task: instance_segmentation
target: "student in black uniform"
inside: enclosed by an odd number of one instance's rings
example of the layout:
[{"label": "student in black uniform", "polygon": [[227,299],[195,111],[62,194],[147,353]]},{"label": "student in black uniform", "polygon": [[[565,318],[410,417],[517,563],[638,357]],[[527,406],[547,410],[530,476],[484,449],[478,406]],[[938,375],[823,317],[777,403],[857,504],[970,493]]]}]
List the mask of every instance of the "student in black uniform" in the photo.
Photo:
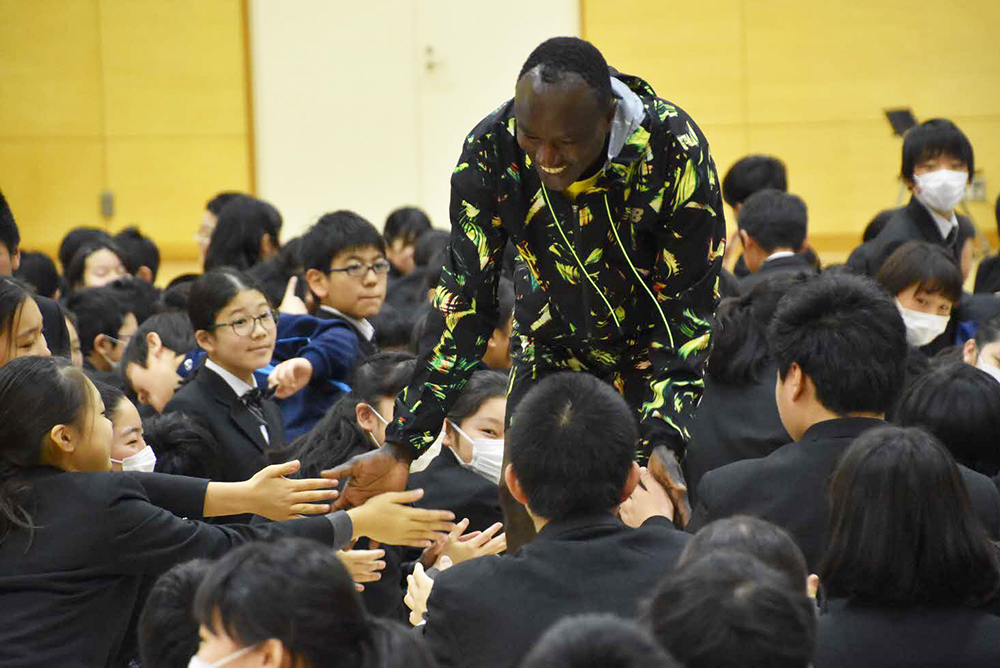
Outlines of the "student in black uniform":
[{"label": "student in black uniform", "polygon": [[[183,477],[109,472],[112,428],[97,390],[81,371],[62,358],[31,356],[14,360],[0,370],[0,605],[5,622],[0,627],[0,664],[7,668],[38,666],[106,666],[115,658],[136,601],[140,579],[191,558],[218,556],[234,545],[254,539],[284,535],[307,537],[338,549],[362,535],[393,542],[419,545],[452,528],[448,513],[413,509],[403,506],[419,496],[414,494],[387,494],[353,511],[257,527],[238,526],[220,527],[181,518],[249,511],[244,485],[222,485]],[[279,469],[261,503],[278,495],[274,485],[286,489],[291,468]],[[330,499],[328,492],[317,492],[303,500]]]},{"label": "student in black uniform", "polygon": [[[207,358],[192,380],[177,391],[164,409],[164,413],[179,412],[202,419],[219,445],[221,461],[218,469],[224,481],[236,481],[248,478],[266,465],[266,451],[280,449],[284,444],[284,434],[279,407],[258,386],[254,371],[269,364],[275,343],[277,315],[260,289],[245,275],[233,269],[219,269],[205,274],[193,284],[188,305],[188,312],[199,345],[207,354]],[[250,518],[231,518],[235,521],[245,521]]]}]

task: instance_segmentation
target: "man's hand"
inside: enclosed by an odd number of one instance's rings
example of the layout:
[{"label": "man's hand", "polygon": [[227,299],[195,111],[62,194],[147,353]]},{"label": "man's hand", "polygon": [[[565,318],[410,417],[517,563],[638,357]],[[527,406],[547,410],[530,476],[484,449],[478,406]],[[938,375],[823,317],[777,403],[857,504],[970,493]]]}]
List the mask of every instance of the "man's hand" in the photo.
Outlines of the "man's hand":
[{"label": "man's hand", "polygon": [[692,512],[688,497],[686,482],[680,464],[673,452],[664,446],[658,446],[651,453],[648,464],[648,471],[667,492],[675,510],[674,523],[678,528],[684,528],[690,520]]},{"label": "man's hand", "polygon": [[294,460],[285,463],[268,466],[262,469],[246,482],[253,513],[277,521],[308,515],[329,513],[331,509],[329,504],[313,502],[329,501],[338,498],[338,491],[329,489],[338,483],[325,478],[313,479],[296,479],[284,477],[295,473],[300,467],[300,461]]},{"label": "man's hand", "polygon": [[362,583],[378,581],[382,575],[378,572],[385,568],[386,564],[382,559],[385,555],[385,551],[381,549],[371,550],[340,550],[335,553],[338,558],[345,567],[355,583],[358,591],[365,591]]},{"label": "man's hand", "polygon": [[275,395],[279,400],[291,396],[308,385],[313,375],[313,366],[306,358],[298,357],[280,362],[268,376],[268,385],[272,388],[276,388]]},{"label": "man's hand", "polygon": [[423,489],[401,492],[387,492],[373,497],[361,505],[347,511],[351,518],[354,528],[353,539],[365,536],[382,543],[418,547],[428,547],[438,540],[446,537],[448,533],[454,529],[454,514],[450,511],[420,509],[405,505],[420,499],[423,495]]},{"label": "man's hand", "polygon": [[324,471],[320,474],[325,478],[340,480],[347,477],[349,481],[334,506],[337,510],[349,506],[354,507],[359,506],[372,497],[383,492],[395,491],[399,492],[405,489],[413,456],[407,448],[397,444],[388,443],[371,452],[355,456],[347,462],[333,469]]},{"label": "man's hand", "polygon": [[620,515],[623,522],[633,528],[639,528],[648,518],[655,516],[663,516],[672,521],[674,516],[674,506],[666,491],[653,477],[646,468],[642,468],[640,481],[629,498],[620,506]]}]

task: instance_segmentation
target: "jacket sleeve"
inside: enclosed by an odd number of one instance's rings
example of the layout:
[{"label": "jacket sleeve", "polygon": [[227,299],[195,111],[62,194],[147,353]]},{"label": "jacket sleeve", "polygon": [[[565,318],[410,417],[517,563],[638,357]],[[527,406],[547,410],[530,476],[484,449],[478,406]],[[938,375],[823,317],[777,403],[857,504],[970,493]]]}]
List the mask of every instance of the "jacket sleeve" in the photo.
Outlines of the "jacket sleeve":
[{"label": "jacket sleeve", "polygon": [[703,391],[703,375],[708,353],[712,323],[719,296],[718,286],[726,240],[725,225],[718,179],[714,164],[702,137],[701,144],[684,150],[676,143],[667,149],[671,153],[661,213],[661,222],[655,230],[659,247],[653,290],[663,316],[649,343],[648,358],[651,369],[644,391],[640,413],[641,440],[638,455],[644,462],[654,447],[665,444],[682,459],[690,436],[690,427]]},{"label": "jacket sleeve", "polygon": [[469,136],[451,179],[450,215],[452,228],[448,249],[433,305],[445,317],[445,329],[438,343],[420,358],[411,382],[396,399],[394,421],[387,430],[386,441],[407,444],[416,454],[430,446],[439,434],[447,411],[468,380],[485,351],[499,314],[497,291],[507,236],[495,211],[498,160],[496,147],[490,132]]},{"label": "jacket sleeve", "polygon": [[298,351],[297,356],[307,359],[313,367],[312,384],[325,383],[330,380],[346,382],[355,362],[358,358],[360,346],[357,335],[349,328],[337,322],[321,321],[309,342]]},{"label": "jacket sleeve", "polygon": [[129,475],[139,483],[151,503],[170,512],[179,517],[194,519],[202,519],[209,480],[187,476],[149,472],[129,472],[124,475]]}]

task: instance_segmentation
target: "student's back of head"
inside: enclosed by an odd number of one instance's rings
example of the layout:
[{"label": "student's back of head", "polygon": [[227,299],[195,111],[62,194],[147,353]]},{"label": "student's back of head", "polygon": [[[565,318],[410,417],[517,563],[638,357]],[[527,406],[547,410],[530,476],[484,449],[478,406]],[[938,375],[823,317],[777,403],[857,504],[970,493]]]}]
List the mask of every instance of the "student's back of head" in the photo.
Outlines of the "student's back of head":
[{"label": "student's back of head", "polygon": [[20,265],[13,275],[33,286],[39,296],[56,299],[60,290],[60,277],[54,262],[45,254],[40,252],[22,251],[20,255]]},{"label": "student's back of head", "polygon": [[668,575],[658,588],[642,618],[656,640],[687,668],[741,668],[747,666],[765,666],[769,668],[808,668],[815,648],[816,626],[815,607],[804,591],[790,588],[785,576],[744,552],[718,551],[691,562]]},{"label": "student's back of head", "polygon": [[100,335],[107,337],[117,337],[127,313],[126,307],[108,287],[85,288],[71,294],[66,307],[76,316],[82,353],[85,359],[94,350],[96,338]]},{"label": "student's back of head", "polygon": [[744,240],[744,246],[748,245],[748,238],[765,252],[769,254],[779,249],[789,249],[795,252],[799,251],[805,242],[807,234],[807,209],[805,203],[798,196],[775,189],[766,189],[755,192],[744,201],[738,217],[738,225]]},{"label": "student's back of head", "polygon": [[192,604],[198,587],[213,563],[204,559],[195,559],[174,567],[159,577],[149,593],[139,621],[138,633],[142,665],[147,668],[187,668],[191,657],[197,653],[199,644],[199,625],[192,612]]},{"label": "student's back of head", "polygon": [[723,197],[727,204],[734,208],[741,204],[754,193],[764,189],[774,189],[782,192],[787,191],[787,177],[785,165],[778,159],[770,156],[760,155],[751,155],[740,159],[730,168],[723,179],[722,188]]},{"label": "student's back of head", "polygon": [[590,614],[568,617],[551,627],[538,641],[521,663],[521,668],[680,668],[682,667],[644,631],[633,622],[608,614]]},{"label": "student's back of head", "polygon": [[1,190],[0,193],[0,243],[8,256],[12,256],[19,250],[20,242],[20,238],[19,229],[16,223],[9,205]]},{"label": "student's back of head", "polygon": [[280,215],[274,207],[268,203],[247,195],[236,195],[228,200],[218,215],[218,220],[212,233],[204,264],[205,271],[223,267],[232,267],[243,271],[276,254],[280,248],[280,232],[282,224]]},{"label": "student's back of head", "polygon": [[580,372],[562,372],[544,379],[528,392],[517,406],[507,433],[508,457],[518,484],[512,485],[508,474],[508,486],[513,492],[518,485],[526,496],[528,509],[535,515],[548,520],[557,520],[580,514],[613,511],[632,490],[625,490],[633,467],[638,434],[634,413],[613,387],[588,374]]},{"label": "student's back of head", "polygon": [[123,258],[126,268],[130,275],[137,277],[151,284],[155,283],[160,262],[160,254],[156,243],[150,238],[143,235],[138,228],[133,226],[125,229],[114,236],[114,241],[124,254]]},{"label": "student's back of head", "polygon": [[155,472],[209,479],[218,479],[224,476],[226,472],[218,470],[219,448],[210,430],[194,416],[177,413],[170,413],[161,415],[154,415],[143,421],[144,439],[157,455]]},{"label": "student's back of head", "polygon": [[141,325],[150,317],[156,313],[160,303],[161,291],[148,281],[131,276],[127,276],[109,283],[107,287],[112,290],[125,306],[126,310],[136,316],[137,323]]},{"label": "student's back of head", "polygon": [[986,373],[962,362],[955,362],[934,367],[909,385],[903,392],[894,413],[894,421],[901,426],[921,426],[938,438],[959,463],[988,476],[995,476],[1000,469],[1000,383]]},{"label": "student's back of head", "polygon": [[818,401],[825,409],[841,416],[856,413],[882,414],[892,405],[902,387],[907,349],[905,326],[893,300],[871,280],[846,274],[825,274],[792,290],[779,304],[769,329],[769,350],[781,378],[786,379],[793,367],[810,379]]}]

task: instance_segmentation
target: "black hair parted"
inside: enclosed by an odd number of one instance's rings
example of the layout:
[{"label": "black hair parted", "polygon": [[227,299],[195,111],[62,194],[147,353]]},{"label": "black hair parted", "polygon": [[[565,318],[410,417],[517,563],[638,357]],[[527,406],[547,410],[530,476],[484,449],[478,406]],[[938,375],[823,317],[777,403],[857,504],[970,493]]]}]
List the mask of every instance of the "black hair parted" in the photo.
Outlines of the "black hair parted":
[{"label": "black hair parted", "polygon": [[938,118],[926,121],[912,128],[905,134],[903,143],[901,175],[904,180],[913,181],[915,166],[922,160],[936,157],[942,154],[948,154],[963,161],[968,169],[970,183],[975,169],[973,148],[967,136],[950,120]]},{"label": "black hair parted", "polygon": [[804,554],[789,533],[782,528],[768,521],[748,515],[737,515],[715,521],[700,529],[687,544],[678,561],[678,566],[683,566],[716,551],[727,550],[746,553],[786,576],[791,587],[805,591],[806,583],[809,572]]},{"label": "black hair parted", "polygon": [[124,254],[114,241],[108,236],[107,240],[99,240],[86,243],[79,248],[72,257],[64,273],[65,281],[69,290],[72,291],[79,288],[84,279],[87,259],[93,254],[101,250],[109,250],[117,256],[125,268]]},{"label": "black hair parted", "polygon": [[117,337],[128,311],[115,292],[106,287],[85,288],[72,293],[67,302],[67,309],[76,315],[82,355],[86,358],[93,349],[95,338],[101,334],[111,337]]},{"label": "black hair parted", "polygon": [[446,418],[453,423],[459,425],[465,420],[477,412],[485,402],[491,399],[506,397],[508,376],[501,372],[489,370],[480,370],[474,372],[447,413]]},{"label": "black hair parted", "polygon": [[543,42],[532,51],[523,65],[518,76],[518,82],[527,73],[538,67],[542,81],[550,84],[558,82],[563,75],[571,73],[580,76],[594,91],[599,105],[605,108],[612,104],[613,98],[609,67],[603,55],[593,44],[577,37],[553,37]]},{"label": "black hair parted", "polygon": [[197,347],[194,330],[187,314],[179,311],[173,311],[152,316],[140,325],[128,343],[121,361],[121,368],[126,371],[129,365],[133,363],[146,368],[148,361],[149,350],[147,337],[149,333],[156,333],[159,337],[163,346],[176,354],[185,354]]},{"label": "black hair parted", "polygon": [[722,192],[725,202],[732,207],[743,202],[753,194],[764,189],[775,189],[782,192],[787,191],[787,175],[784,163],[776,157],[761,155],[752,155],[739,159],[727,172],[722,183]]},{"label": "black hair parted", "polygon": [[930,432],[945,446],[958,462],[976,471],[992,477],[1000,471],[1000,384],[988,374],[961,361],[934,366],[926,373],[909,384],[903,392],[894,413],[894,421],[901,426],[919,426]]},{"label": "black hair parted", "polygon": [[194,559],[175,566],[158,578],[150,590],[138,623],[138,636],[142,665],[146,668],[187,668],[191,658],[197,653],[200,642],[198,622],[194,618],[191,608],[198,587],[212,565],[209,559]]},{"label": "black hair parted", "polygon": [[528,499],[528,505],[535,514],[549,520],[557,520],[578,514],[611,511],[621,503],[627,479],[633,464],[638,436],[638,429],[634,412],[612,386],[584,372],[561,372],[538,382],[516,406],[507,435],[510,462]]},{"label": "black hair parted", "polygon": [[738,217],[739,228],[744,231],[765,251],[770,252],[780,248],[788,248],[798,252],[804,244],[807,234],[807,208],[802,199],[795,195],[774,189],[764,189],[753,194],[744,201]]},{"label": "black hair parted", "polygon": [[42,252],[22,251],[19,268],[13,274],[33,286],[37,295],[53,299],[60,287],[60,276],[54,262],[49,256]]},{"label": "black hair parted", "polygon": [[134,275],[143,267],[147,267],[151,273],[150,283],[155,283],[160,263],[160,252],[155,242],[150,238],[143,235],[137,227],[133,226],[121,231],[112,238],[124,254],[123,260],[129,274]]},{"label": "black hair parted", "polygon": [[884,413],[892,406],[903,385],[908,351],[905,326],[893,299],[870,279],[841,273],[824,274],[793,289],[779,303],[769,328],[769,351],[781,377],[785,378],[792,364],[796,363],[814,384],[818,401],[829,410],[841,416],[854,412]]},{"label": "black hair parted", "polygon": [[219,447],[210,430],[197,416],[180,413],[169,413],[160,415],[155,415],[143,420],[144,439],[157,455],[155,472],[179,475],[184,475],[207,479],[218,479],[225,475],[225,471],[220,469]]},{"label": "black hair parted", "polygon": [[187,309],[191,324],[195,331],[203,330],[210,331],[219,312],[225,309],[228,303],[243,291],[256,290],[266,297],[266,294],[260,285],[245,273],[228,267],[208,271],[192,283],[188,297]]},{"label": "black hair parted", "polygon": [[888,607],[976,607],[994,599],[1000,591],[1000,564],[997,550],[976,515],[961,473],[949,452],[931,435],[920,428],[887,426],[865,432],[846,450],[830,482],[831,509],[828,547],[818,573],[829,596],[861,605]]},{"label": "black hair parted", "polygon": [[17,325],[17,320],[20,316],[20,310],[22,306],[31,295],[30,288],[23,282],[16,278],[8,276],[0,276],[0,335],[6,336],[8,347],[13,347],[14,339],[11,335]]},{"label": "black hair parted", "polygon": [[364,248],[376,248],[384,255],[386,251],[386,240],[369,221],[354,212],[346,210],[339,210],[324,215],[305,233],[300,255],[304,269],[314,269],[327,274],[335,256],[346,251]]},{"label": "black hair parted", "polygon": [[277,249],[280,245],[280,234],[282,223],[281,215],[274,206],[259,199],[246,195],[236,195],[228,200],[217,215],[217,222],[211,237],[203,268],[207,271],[222,267],[233,267],[239,270],[246,270],[258,263],[261,259],[264,237],[268,236],[272,245]]},{"label": "black hair parted", "polygon": [[631,621],[609,614],[594,613],[566,617],[545,632],[520,664],[520,668],[681,668],[681,664],[674,659],[644,630]]},{"label": "black hair parted", "polygon": [[402,238],[405,243],[415,243],[422,234],[432,228],[431,220],[422,209],[416,207],[408,206],[395,209],[387,217],[383,230],[383,236],[387,244],[391,244],[398,238]]},{"label": "black hair parted", "polygon": [[0,191],[0,244],[4,245],[9,254],[13,254],[18,251],[20,243],[20,237],[19,230],[10,207],[2,191]]},{"label": "black hair parted", "polygon": [[919,290],[931,294],[940,294],[954,303],[959,301],[962,291],[963,277],[958,263],[952,254],[939,245],[917,240],[905,242],[889,255],[876,274],[875,279],[893,297],[916,284]]},{"label": "black hair parted", "polygon": [[651,629],[653,636],[687,668],[740,668],[746,666],[766,666],[770,668],[807,668],[811,662],[816,640],[817,622],[814,603],[806,594],[804,586],[796,589],[789,586],[787,577],[745,552],[717,550],[676,569],[661,582],[641,617],[642,623]]},{"label": "black hair parted", "polygon": [[64,274],[66,274],[75,255],[85,245],[102,242],[111,242],[112,238],[106,230],[92,227],[78,227],[69,231],[61,240],[57,255]]},{"label": "black hair parted", "polygon": [[712,380],[718,383],[733,385],[744,385],[759,381],[761,375],[771,362],[768,346],[768,326],[780,301],[788,291],[815,277],[804,272],[795,274],[782,274],[763,280],[747,293],[738,297],[727,297],[720,301],[715,318],[712,347],[708,360],[707,371]]}]

